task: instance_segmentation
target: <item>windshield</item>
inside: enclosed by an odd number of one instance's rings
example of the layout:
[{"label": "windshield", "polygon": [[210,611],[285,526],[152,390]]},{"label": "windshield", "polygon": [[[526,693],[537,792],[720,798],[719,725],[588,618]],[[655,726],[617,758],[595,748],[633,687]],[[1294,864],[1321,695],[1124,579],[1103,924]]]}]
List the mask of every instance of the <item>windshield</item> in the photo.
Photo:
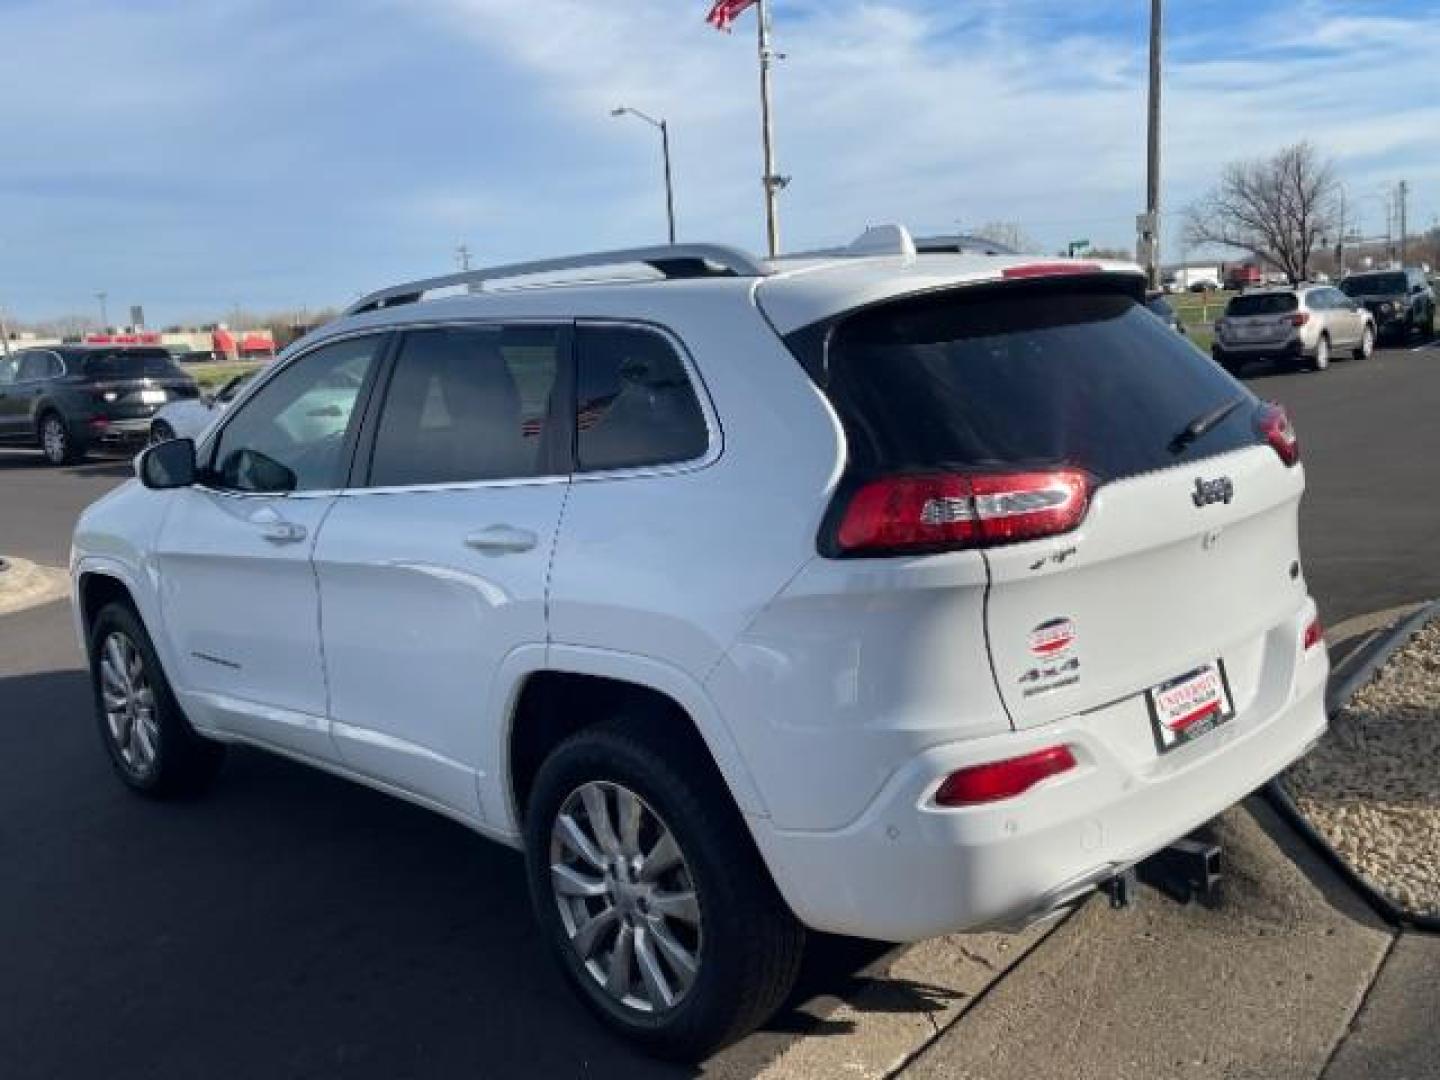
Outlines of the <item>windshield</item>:
[{"label": "windshield", "polygon": [[1406,276],[1402,273],[1379,273],[1347,277],[1339,287],[1348,295],[1353,297],[1366,295],[1389,294],[1402,294],[1406,292],[1407,286]]},{"label": "windshield", "polygon": [[169,352],[163,349],[131,349],[95,350],[83,355],[83,369],[86,375],[99,379],[168,378],[182,378],[186,375],[174,361]]},{"label": "windshield", "polygon": [[1243,317],[1261,315],[1283,314],[1295,311],[1299,305],[1294,293],[1255,293],[1235,297],[1230,300],[1225,313],[1227,317]]},{"label": "windshield", "polygon": [[[944,468],[1031,468],[1066,463],[1080,466],[1103,480],[1129,476],[1255,443],[1252,408],[1236,408],[1190,444],[1173,447],[1176,434],[1198,417],[1240,397],[1252,406],[1255,400],[1203,354],[1155,318],[1133,297],[1099,283],[1079,286],[966,288],[883,304],[844,319],[833,332],[824,366],[807,361],[844,422],[853,464],[862,472]],[[806,331],[791,335],[792,348],[805,351]]]}]

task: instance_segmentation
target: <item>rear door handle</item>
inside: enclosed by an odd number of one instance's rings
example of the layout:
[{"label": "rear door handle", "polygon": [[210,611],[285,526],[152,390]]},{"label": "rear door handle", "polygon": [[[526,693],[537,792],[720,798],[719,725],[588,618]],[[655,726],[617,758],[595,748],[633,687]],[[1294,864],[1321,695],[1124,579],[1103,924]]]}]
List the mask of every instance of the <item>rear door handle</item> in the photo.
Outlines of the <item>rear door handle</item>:
[{"label": "rear door handle", "polygon": [[308,536],[306,529],[303,525],[286,520],[274,508],[266,506],[256,510],[248,519],[250,523],[258,527],[261,535],[266,539],[276,544],[301,542]]},{"label": "rear door handle", "polygon": [[494,555],[524,552],[533,549],[538,541],[537,535],[532,531],[507,525],[494,525],[472,532],[465,537],[464,543],[473,549],[489,555]]}]

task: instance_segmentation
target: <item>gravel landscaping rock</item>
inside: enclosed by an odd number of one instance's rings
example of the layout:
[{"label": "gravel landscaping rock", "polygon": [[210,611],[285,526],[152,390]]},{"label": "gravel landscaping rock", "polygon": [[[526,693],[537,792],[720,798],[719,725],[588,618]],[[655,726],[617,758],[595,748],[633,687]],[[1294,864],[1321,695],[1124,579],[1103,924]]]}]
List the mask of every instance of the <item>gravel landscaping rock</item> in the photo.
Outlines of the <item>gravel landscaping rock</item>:
[{"label": "gravel landscaping rock", "polygon": [[1336,851],[1371,884],[1402,908],[1419,915],[1440,915],[1440,620],[1434,620],[1403,646],[1333,718],[1331,732],[1313,752],[1290,770],[1284,781],[1296,804]]}]

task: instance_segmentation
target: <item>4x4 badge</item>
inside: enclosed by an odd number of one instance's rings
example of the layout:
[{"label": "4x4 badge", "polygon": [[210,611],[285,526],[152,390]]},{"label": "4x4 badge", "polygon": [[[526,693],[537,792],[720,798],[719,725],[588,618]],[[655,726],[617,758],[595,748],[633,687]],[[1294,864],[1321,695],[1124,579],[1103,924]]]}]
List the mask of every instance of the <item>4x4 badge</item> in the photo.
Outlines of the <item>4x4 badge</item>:
[{"label": "4x4 badge", "polygon": [[1228,476],[1222,476],[1212,480],[1196,478],[1195,487],[1191,497],[1194,504],[1198,509],[1212,503],[1221,502],[1228,504],[1232,501],[1234,490],[1233,483]]}]

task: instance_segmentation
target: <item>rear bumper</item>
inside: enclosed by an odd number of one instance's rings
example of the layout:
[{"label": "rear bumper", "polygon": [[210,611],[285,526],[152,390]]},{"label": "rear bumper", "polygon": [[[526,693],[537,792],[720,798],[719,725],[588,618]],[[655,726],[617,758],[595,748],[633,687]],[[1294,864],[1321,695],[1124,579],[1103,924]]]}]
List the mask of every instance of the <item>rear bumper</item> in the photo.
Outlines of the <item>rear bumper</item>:
[{"label": "rear bumper", "polygon": [[1217,358],[1243,360],[1276,358],[1298,358],[1306,353],[1306,346],[1298,336],[1281,341],[1232,343],[1223,343],[1217,340],[1211,349]]},{"label": "rear bumper", "polygon": [[[1272,779],[1319,740],[1327,725],[1323,696],[1329,666],[1323,649],[1301,650],[1297,633],[1315,610],[1309,605],[1272,634],[1294,642],[1293,656],[1279,658],[1284,685],[1252,702],[1223,727],[1168,755],[1117,753],[1114,725],[1134,722],[1121,705],[1035,728],[936,747],[918,756],[890,780],[857,822],[835,833],[775,830],[765,819],[751,821],[757,842],[783,895],[801,920],[815,929],[892,941],[910,941],[955,931],[1024,925],[1089,892],[1098,883],[1183,836]],[[964,766],[1011,757],[1061,743],[1070,746],[1080,765],[1016,798],[984,806],[955,809],[935,806],[932,796],[942,777]]]}]

